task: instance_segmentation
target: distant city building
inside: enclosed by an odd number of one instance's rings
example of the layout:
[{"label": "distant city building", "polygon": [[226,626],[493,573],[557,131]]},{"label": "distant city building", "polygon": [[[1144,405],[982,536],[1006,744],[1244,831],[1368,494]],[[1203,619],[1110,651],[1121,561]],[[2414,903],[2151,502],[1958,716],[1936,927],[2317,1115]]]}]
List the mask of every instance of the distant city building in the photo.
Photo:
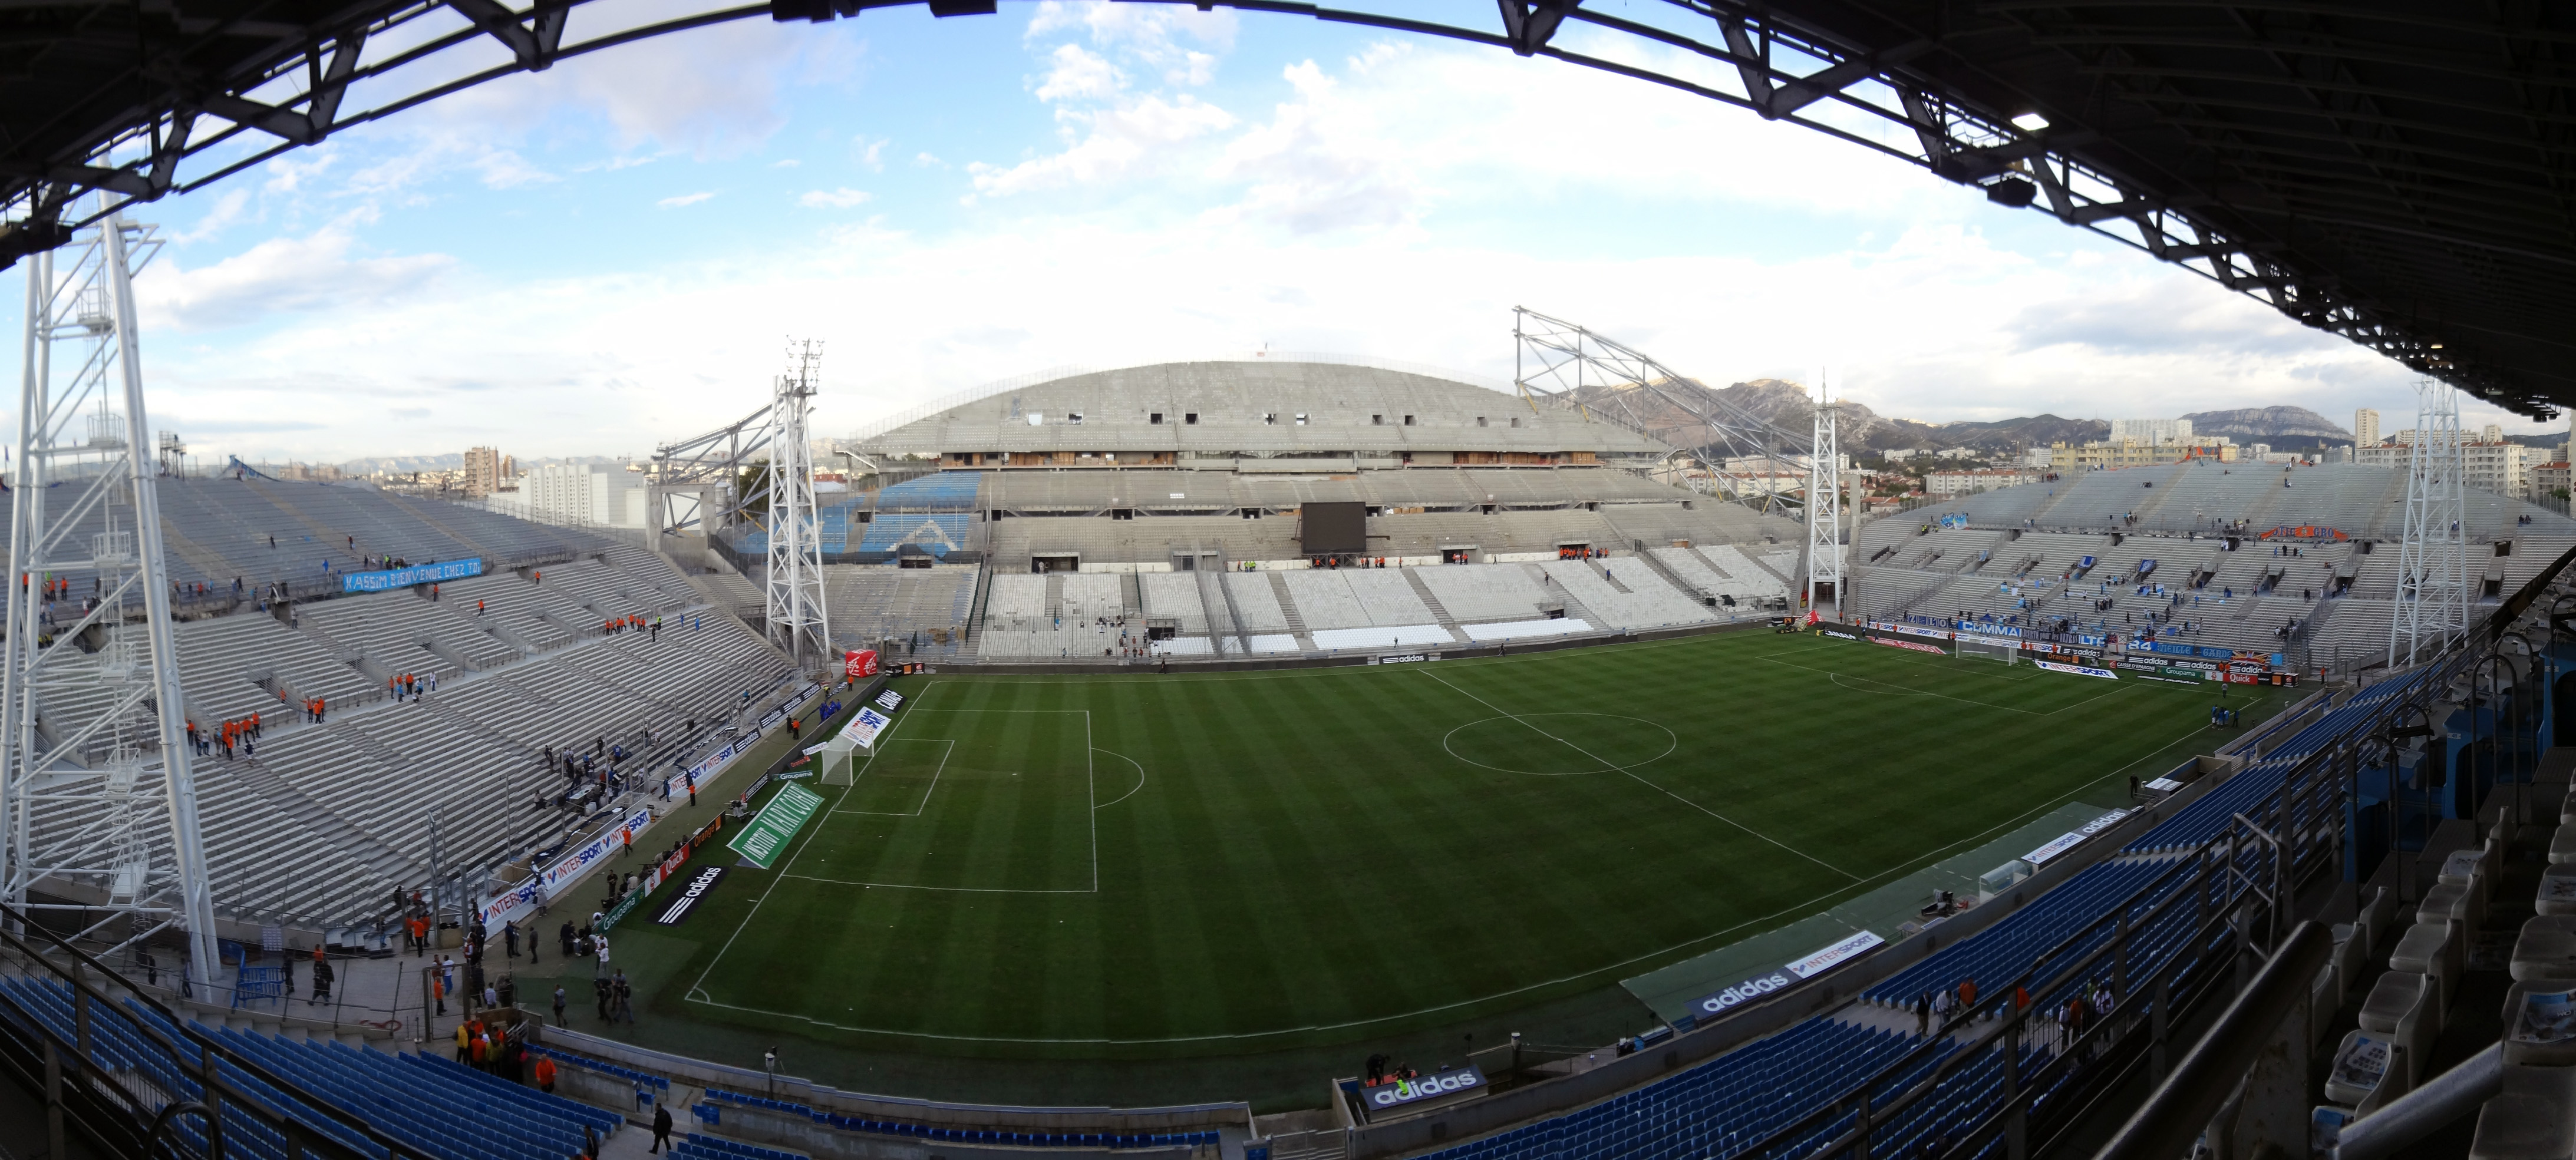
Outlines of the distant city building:
[{"label": "distant city building", "polygon": [[1926,494],[1936,497],[1950,497],[2039,481],[2039,473],[2030,470],[2005,468],[2006,469],[1950,470],[1931,472],[1925,476]]},{"label": "distant city building", "polygon": [[[2502,440],[2497,429],[2498,439],[2465,443],[2461,446],[2465,481],[2470,487],[2511,498],[2532,498],[2534,449]],[[2415,432],[2411,429],[2397,432],[2397,442],[2380,446],[2363,446],[2356,448],[2354,463],[2403,470],[2410,465]]]},{"label": "distant city building", "polygon": [[518,493],[493,507],[540,521],[630,527],[642,527],[648,506],[647,491],[639,475],[595,464],[545,464],[521,478]]},{"label": "distant city building", "polygon": [[2238,462],[2240,449],[2221,436],[2204,439],[2160,444],[2131,439],[2075,445],[2055,442],[2050,449],[2052,467],[2061,470],[2081,471],[2104,470],[2178,462],[2187,459],[2210,459],[2227,463]]},{"label": "distant city building", "polygon": [[2049,448],[2032,447],[2021,453],[2020,466],[2045,469],[2053,464],[2053,451]]},{"label": "distant city building", "polygon": [[2149,444],[2189,443],[2193,436],[2192,422],[2187,419],[2115,419],[2111,422],[2108,442],[2116,444],[2125,440]]},{"label": "distant city building", "polygon": [[503,465],[504,458],[496,449],[488,447],[472,447],[465,452],[463,458],[464,490],[468,498],[481,498],[499,489],[502,480],[506,477]]},{"label": "distant city building", "polygon": [[2571,465],[2563,457],[2556,462],[2532,465],[2529,475],[2529,493],[2524,497],[2536,502],[2554,499],[2565,499],[2571,492]]},{"label": "distant city building", "polygon": [[2364,408],[2356,410],[2354,427],[2356,446],[2377,446],[2381,442],[2380,415],[2375,409]]}]

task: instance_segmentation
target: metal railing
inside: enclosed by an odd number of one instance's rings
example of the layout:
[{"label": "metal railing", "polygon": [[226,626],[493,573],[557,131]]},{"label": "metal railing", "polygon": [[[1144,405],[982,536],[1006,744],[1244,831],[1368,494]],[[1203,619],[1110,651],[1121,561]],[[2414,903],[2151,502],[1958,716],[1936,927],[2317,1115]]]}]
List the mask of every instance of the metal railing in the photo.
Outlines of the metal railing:
[{"label": "metal railing", "polygon": [[72,1133],[116,1156],[224,1156],[248,1153],[227,1143],[236,1136],[293,1160],[373,1157],[430,1158],[199,1030],[113,970],[40,927],[16,909],[0,904],[0,963],[66,998],[69,1031],[61,1010],[37,1010],[19,988],[0,988],[0,1063],[46,1107],[46,1155],[63,1156]]},{"label": "metal railing", "polygon": [[[2107,1090],[2146,1054],[2160,1086],[2193,1085],[2187,1094],[2155,1096],[2193,1107],[2209,1102],[2208,1085],[2233,1086],[2244,1072],[2209,1064],[2167,1077],[2164,1059],[2173,1012],[2206,997],[2220,978],[2205,968],[2232,958],[2244,991],[2249,953],[2259,942],[2267,965],[2286,957],[2290,900],[2301,881],[2342,862],[2348,808],[2368,760],[2399,761],[2401,724],[2420,715],[2439,732],[2438,705],[2460,693],[2502,648],[2514,623],[2576,563],[2572,548],[2499,606],[2491,618],[2426,665],[2396,677],[2404,687],[2377,710],[2295,759],[2279,787],[2167,870],[2040,955],[2007,985],[1988,990],[1969,1015],[1987,1014],[1996,1025],[1934,1063],[1941,1038],[1936,1037],[1741,1153],[1869,1160],[1872,1129],[1933,1095],[1941,1081],[1992,1052],[2003,1053],[2002,1092],[1971,1097],[1988,1112],[1946,1147],[1952,1153],[1977,1156],[2000,1137],[2010,1160],[2027,1157],[2031,1127],[2057,1127],[2082,1089]],[[2033,1019],[2107,963],[2113,964],[2113,1010],[2028,1074],[2022,1071]],[[2139,1002],[2128,953],[2135,938],[2184,899],[2197,899],[2199,922],[2144,975],[2153,1000]],[[2221,1045],[2268,1037],[2277,1014],[2239,1003],[2202,1042]],[[2042,978],[2039,971],[2107,926],[2117,927],[2110,941]],[[1930,1063],[1931,1071],[1884,1100],[1870,1094]],[[1845,1116],[1853,1123],[1814,1147],[1802,1146]]]}]

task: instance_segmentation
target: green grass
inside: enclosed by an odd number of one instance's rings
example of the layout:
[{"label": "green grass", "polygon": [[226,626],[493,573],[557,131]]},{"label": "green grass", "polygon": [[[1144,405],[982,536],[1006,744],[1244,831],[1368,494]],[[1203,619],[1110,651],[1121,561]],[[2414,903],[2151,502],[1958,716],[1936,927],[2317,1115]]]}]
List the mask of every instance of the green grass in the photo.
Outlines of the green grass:
[{"label": "green grass", "polygon": [[[912,678],[898,684],[912,698],[850,787],[822,787],[829,804],[770,872],[739,868],[677,929],[634,920],[619,931],[621,959],[639,973],[653,1014],[733,1048],[784,1033],[820,1049],[932,1059],[1275,1063],[1316,1082],[1315,1053],[1519,1018],[1646,1024],[1643,1008],[1606,997],[1622,979],[1790,921],[1967,847],[2071,799],[2124,797],[2128,775],[2151,774],[2202,744],[2214,687],[2093,679],[1818,638],[1732,633],[1647,644],[1430,664],[1183,676]],[[1045,1082],[1006,1085],[1018,1097],[1119,1097]],[[977,1093],[951,1070],[913,1068],[947,1096]],[[889,1074],[851,1066],[833,1081],[862,1087]]]}]

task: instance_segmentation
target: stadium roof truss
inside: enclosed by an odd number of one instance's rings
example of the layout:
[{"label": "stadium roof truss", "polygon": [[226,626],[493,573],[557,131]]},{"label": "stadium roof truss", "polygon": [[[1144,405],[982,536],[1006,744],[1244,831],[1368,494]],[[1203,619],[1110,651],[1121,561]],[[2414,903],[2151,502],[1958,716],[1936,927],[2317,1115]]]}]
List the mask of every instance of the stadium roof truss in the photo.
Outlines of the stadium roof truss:
[{"label": "stadium roof truss", "polygon": [[[1672,0],[1609,13],[1569,0],[1498,0],[1500,18],[1484,28],[1279,0],[1195,0],[1199,3],[1466,40],[1645,80],[1816,130],[2124,242],[2502,406],[2539,418],[2576,402],[2567,320],[2576,309],[2576,21],[2558,4],[2473,8],[2422,0]],[[591,0],[541,0],[524,10],[493,0],[9,0],[0,26],[0,262],[67,243],[87,190],[143,201],[196,188],[337,132],[490,80],[643,38],[745,18],[822,21],[924,0],[778,0],[626,25]],[[993,13],[995,0],[925,0],[934,16]]]},{"label": "stadium roof truss", "polygon": [[[1688,380],[1645,354],[1576,324],[1515,306],[1516,385],[1525,396],[1616,424],[1697,456],[1709,470],[1719,492],[1747,506],[1772,513],[1799,506],[1799,498],[1781,494],[1771,480],[1728,470],[1729,460],[1783,461],[1805,443],[1794,435],[1707,392],[1679,386]],[[1709,438],[1680,437],[1701,428]],[[1674,416],[1687,416],[1691,422],[1675,424]]]},{"label": "stadium roof truss", "polygon": [[743,508],[763,506],[770,491],[767,472],[761,473],[748,491],[737,495],[743,469],[753,462],[752,455],[770,447],[777,425],[771,421],[774,404],[766,404],[743,418],[708,432],[656,448],[647,481],[656,487],[720,487],[730,499],[723,512],[706,511],[701,505],[685,503],[661,516],[665,532],[680,532],[695,528],[703,535],[734,522]]}]

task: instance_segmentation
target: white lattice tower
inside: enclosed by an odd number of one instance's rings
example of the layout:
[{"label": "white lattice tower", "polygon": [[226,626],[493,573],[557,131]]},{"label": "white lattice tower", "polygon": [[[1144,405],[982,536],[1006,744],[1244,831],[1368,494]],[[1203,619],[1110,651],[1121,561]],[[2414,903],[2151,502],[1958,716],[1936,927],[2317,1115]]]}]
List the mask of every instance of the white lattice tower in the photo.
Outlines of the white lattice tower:
[{"label": "white lattice tower", "polygon": [[820,342],[808,340],[791,347],[789,373],[778,378],[772,411],[773,432],[768,477],[769,520],[765,578],[767,626],[771,639],[802,664],[828,658],[831,652],[826,613],[817,503],[813,487],[808,419],[811,402],[819,386]]},{"label": "white lattice tower", "polygon": [[[190,976],[200,986],[215,984],[219,970],[209,877],[187,747],[153,456],[144,401],[131,275],[159,249],[152,229],[110,214],[64,251],[29,258],[24,366],[11,493],[10,565],[0,657],[0,899],[23,909],[81,915],[78,935],[113,950],[172,928],[184,931],[191,951]],[[42,685],[68,691],[86,685],[103,690],[106,707],[90,727],[54,720],[41,735]],[[47,580],[74,574],[90,581],[49,600]],[[95,657],[78,646],[85,634],[99,643]]]},{"label": "white lattice tower", "polygon": [[[1845,555],[1841,540],[1842,484],[1838,443],[1838,404],[1832,400],[1829,385],[1820,382],[1814,416],[1814,429],[1806,505],[1808,566],[1806,584],[1808,610],[1837,621],[1842,619],[1846,600]],[[1820,585],[1830,586],[1831,614],[1816,602]]]},{"label": "white lattice tower", "polygon": [[2456,396],[2452,388],[2430,379],[2417,381],[2419,406],[2408,470],[2404,528],[2388,658],[2389,666],[2411,665],[2439,654],[2444,648],[2466,636],[2469,620],[2465,467]]}]

